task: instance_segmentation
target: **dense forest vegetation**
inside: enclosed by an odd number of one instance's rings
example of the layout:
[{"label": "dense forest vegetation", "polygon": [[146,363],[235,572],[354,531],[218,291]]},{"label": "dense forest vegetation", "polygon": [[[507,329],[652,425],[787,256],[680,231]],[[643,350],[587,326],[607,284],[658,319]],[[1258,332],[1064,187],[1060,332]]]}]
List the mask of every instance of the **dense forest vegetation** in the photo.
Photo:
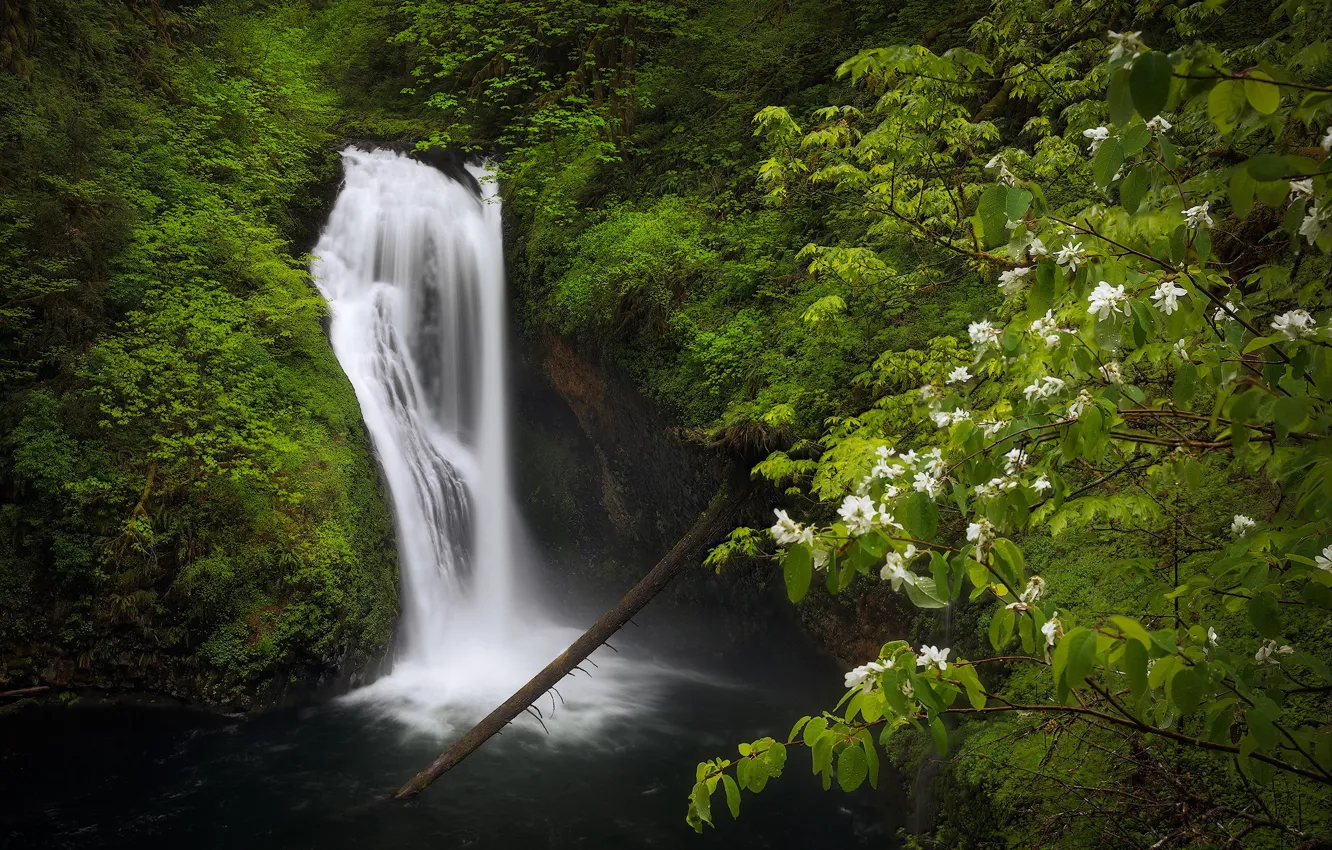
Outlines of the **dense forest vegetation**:
[{"label": "dense forest vegetation", "polygon": [[777,524],[736,530],[707,560],[717,570],[756,569],[787,588],[809,627],[851,668],[841,706],[811,705],[784,742],[763,737],[681,775],[691,825],[744,830],[717,815],[812,757],[811,791],[878,781],[879,762],[936,770],[937,821],[916,846],[1314,847],[1331,829],[1332,479],[1330,315],[1332,61],[1329,0],[1157,3],[1014,0],[525,0],[0,0],[0,418],[0,682],[130,685],[241,705],[269,702],[284,686],[367,666],[388,645],[398,602],[391,524],[352,392],[331,353],[303,255],[338,180],[338,149],[350,141],[422,146],[494,157],[502,185],[516,313],[532,338],[560,336],[599,352],[676,419],[682,436],[753,469]]}]

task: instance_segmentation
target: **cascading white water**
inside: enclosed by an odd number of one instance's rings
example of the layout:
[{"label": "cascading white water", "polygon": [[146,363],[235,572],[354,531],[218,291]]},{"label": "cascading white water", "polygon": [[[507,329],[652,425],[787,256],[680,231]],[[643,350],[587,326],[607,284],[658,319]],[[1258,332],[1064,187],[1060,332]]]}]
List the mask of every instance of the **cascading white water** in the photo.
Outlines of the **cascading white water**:
[{"label": "cascading white water", "polygon": [[[494,185],[482,168],[470,168],[481,192],[396,152],[350,149],[345,152],[346,182],[315,251],[314,277],[330,308],[332,346],[354,388],[390,490],[397,521],[403,611],[399,652],[392,674],[350,698],[373,703],[414,724],[448,731],[450,708],[471,716],[502,701],[571,642],[578,630],[554,626],[518,603],[516,579],[521,532],[510,492],[505,366],[505,294],[500,211]],[[625,665],[612,658],[596,679],[572,687],[584,722],[641,705],[641,684],[630,700],[616,684]]]}]

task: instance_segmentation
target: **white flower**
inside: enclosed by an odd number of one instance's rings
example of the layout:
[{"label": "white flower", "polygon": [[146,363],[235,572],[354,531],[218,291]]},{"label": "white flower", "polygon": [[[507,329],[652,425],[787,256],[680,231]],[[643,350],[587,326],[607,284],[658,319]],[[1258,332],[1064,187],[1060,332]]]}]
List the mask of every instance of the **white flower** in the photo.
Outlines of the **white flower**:
[{"label": "white flower", "polygon": [[906,569],[906,563],[917,554],[914,545],[909,545],[905,553],[890,552],[886,555],[885,563],[880,572],[880,578],[885,581],[889,581],[893,590],[898,591],[903,583],[915,585],[916,575]]},{"label": "white flower", "polygon": [[935,410],[930,413],[930,417],[938,428],[947,428],[956,423],[970,419],[970,412],[963,408],[958,408],[952,411]]},{"label": "white flower", "polygon": [[1317,567],[1325,571],[1332,572],[1332,544],[1322,549],[1322,553],[1315,558],[1315,563]]},{"label": "white flower", "polygon": [[1207,641],[1209,645],[1214,646],[1219,645],[1219,635],[1214,627],[1209,626],[1207,630]]},{"label": "white flower", "polygon": [[1214,311],[1213,318],[1214,322],[1219,324],[1232,318],[1232,314],[1236,313],[1238,309],[1234,303],[1230,301],[1225,301],[1224,308],[1219,307]]},{"label": "white flower", "polygon": [[1054,611],[1051,619],[1041,626],[1041,631],[1045,638],[1045,643],[1047,647],[1053,647],[1055,643],[1057,635],[1060,629],[1060,623],[1057,617],[1058,612]]},{"label": "white flower", "polygon": [[988,548],[994,537],[994,527],[985,517],[979,517],[976,522],[970,523],[967,528],[966,535],[967,540],[975,543],[978,551],[984,551]]},{"label": "white flower", "polygon": [[1032,236],[1027,247],[1028,252],[1034,258],[1044,257],[1048,254],[1048,250],[1042,241],[1039,237]]},{"label": "white flower", "polygon": [[1038,379],[1024,389],[1024,395],[1029,402],[1038,399],[1048,398],[1060,392],[1064,386],[1064,381],[1058,378],[1048,376]]},{"label": "white flower", "polygon": [[1026,587],[1019,597],[1022,602],[1029,605],[1039,600],[1045,591],[1046,583],[1042,577],[1035,575],[1030,578]]},{"label": "white flower", "polygon": [[1300,180],[1291,180],[1289,186],[1290,186],[1289,195],[1291,199],[1302,198],[1312,198],[1314,190],[1312,178]]},{"label": "white flower", "polygon": [[1323,209],[1317,204],[1313,204],[1305,216],[1298,231],[1300,235],[1304,236],[1310,245],[1314,244],[1320,237],[1328,219],[1332,212]]},{"label": "white flower", "polygon": [[987,163],[985,168],[990,169],[1002,167],[1007,164],[1002,151],[995,154]]},{"label": "white flower", "polygon": [[875,453],[878,458],[885,460],[892,457],[896,454],[895,449],[889,447],[885,445],[881,445],[876,448]]},{"label": "white flower", "polygon": [[919,395],[921,400],[927,403],[933,401],[940,399],[941,395],[937,388],[930,384],[926,384],[919,388]]},{"label": "white flower", "polygon": [[1209,205],[1209,201],[1204,203],[1184,210],[1184,214],[1186,217],[1186,223],[1188,227],[1196,229],[1204,223],[1209,227],[1213,226],[1214,222],[1208,211]]},{"label": "white flower", "polygon": [[771,534],[779,545],[790,545],[803,542],[810,542],[812,538],[812,529],[805,528],[799,523],[789,518],[788,514],[783,509],[774,510],[777,520],[770,530]]},{"label": "white flower", "polygon": [[1327,151],[1332,151],[1332,127],[1328,127],[1320,143],[1322,148]]},{"label": "white flower", "polygon": [[1032,271],[1032,267],[1019,267],[1001,272],[999,276],[999,288],[1006,294],[1013,294],[1020,290],[1025,284],[1025,278]]},{"label": "white flower", "polygon": [[1006,469],[1009,474],[1015,474],[1026,466],[1028,461],[1028,455],[1020,448],[1014,448],[1006,453]]},{"label": "white flower", "polygon": [[872,500],[867,496],[846,496],[838,512],[850,533],[857,536],[868,532],[875,522],[878,511]]},{"label": "white flower", "polygon": [[1315,320],[1311,314],[1301,308],[1278,315],[1271,324],[1272,329],[1282,334],[1288,339],[1293,340],[1312,335],[1316,332]]},{"label": "white flower", "polygon": [[1042,338],[1047,348],[1054,348],[1058,346],[1061,340],[1060,331],[1055,322],[1053,310],[1048,310],[1044,316],[1032,322],[1030,328],[1031,332]]},{"label": "white flower", "polygon": [[908,466],[915,465],[918,459],[917,454],[914,449],[908,451],[900,456],[901,461]]},{"label": "white flower", "polygon": [[1150,297],[1156,304],[1159,310],[1166,315],[1170,315],[1179,309],[1178,298],[1187,295],[1187,291],[1172,281],[1163,281]]},{"label": "white flower", "polygon": [[1280,661],[1276,656],[1293,654],[1293,648],[1287,645],[1278,646],[1275,640],[1267,640],[1260,648],[1255,655],[1255,661],[1261,664],[1279,665]]},{"label": "white flower", "polygon": [[855,668],[844,675],[844,686],[849,689],[854,688],[860,688],[863,694],[868,694],[873,689],[878,674],[883,672],[890,666],[879,662],[869,662]]},{"label": "white flower", "polygon": [[1116,385],[1121,385],[1125,382],[1121,366],[1118,361],[1112,361],[1098,368],[1103,379],[1108,383]]},{"label": "white flower", "polygon": [[950,649],[946,648],[941,650],[933,646],[922,646],[917,661],[917,667],[924,667],[927,671],[931,666],[936,667],[941,672],[945,670]]},{"label": "white flower", "polygon": [[914,690],[911,681],[908,679],[904,679],[898,687],[908,700],[914,698]]},{"label": "white flower", "polygon": [[1190,359],[1187,344],[1185,339],[1178,339],[1172,348],[1172,352],[1181,358],[1186,361]]},{"label": "white flower", "polygon": [[992,437],[1005,428],[1009,423],[1005,420],[983,420],[978,423],[984,433],[988,437]]},{"label": "white flower", "polygon": [[830,560],[830,554],[829,550],[819,547],[814,547],[812,554],[813,565],[816,570],[822,570],[826,568]]},{"label": "white flower", "polygon": [[1109,61],[1114,61],[1126,55],[1135,56],[1146,47],[1140,40],[1141,31],[1120,33],[1110,30],[1108,36],[1111,42]]},{"label": "white flower", "polygon": [[971,375],[966,367],[958,367],[953,369],[950,373],[946,383],[950,384],[955,383],[962,383],[971,380],[973,376]]},{"label": "white flower", "polygon": [[1083,136],[1091,141],[1088,147],[1089,153],[1095,153],[1101,144],[1109,137],[1110,133],[1109,129],[1105,126],[1101,126],[1083,131]]},{"label": "white flower", "polygon": [[932,499],[937,497],[942,488],[942,482],[936,477],[925,472],[921,472],[916,475],[913,481],[913,489],[918,492],[923,492],[928,494]]},{"label": "white flower", "polygon": [[1040,476],[1030,485],[1038,492],[1043,492],[1052,489],[1052,485],[1046,476]]},{"label": "white flower", "polygon": [[1072,241],[1059,250],[1056,254],[1056,263],[1069,268],[1070,273],[1076,274],[1077,268],[1083,257],[1081,243],[1076,241]]},{"label": "white flower", "polygon": [[1121,310],[1126,316],[1130,314],[1130,306],[1123,284],[1116,287],[1105,281],[1100,281],[1088,297],[1089,306],[1088,312],[1102,320],[1108,319],[1115,310]]},{"label": "white flower", "polygon": [[1069,405],[1068,412],[1069,419],[1079,419],[1081,414],[1088,404],[1092,404],[1092,399],[1086,390],[1080,392],[1076,399]]},{"label": "white flower", "polygon": [[1158,115],[1147,121],[1146,125],[1151,132],[1155,135],[1159,135],[1167,132],[1174,126],[1162,115]]},{"label": "white flower", "polygon": [[1248,516],[1241,514],[1236,514],[1233,519],[1230,528],[1233,535],[1237,537],[1242,537],[1256,526],[1256,522]]},{"label": "white flower", "polygon": [[1002,329],[995,326],[988,320],[970,323],[968,330],[970,339],[978,353],[982,353],[991,345],[997,346],[998,340],[1002,333]]}]

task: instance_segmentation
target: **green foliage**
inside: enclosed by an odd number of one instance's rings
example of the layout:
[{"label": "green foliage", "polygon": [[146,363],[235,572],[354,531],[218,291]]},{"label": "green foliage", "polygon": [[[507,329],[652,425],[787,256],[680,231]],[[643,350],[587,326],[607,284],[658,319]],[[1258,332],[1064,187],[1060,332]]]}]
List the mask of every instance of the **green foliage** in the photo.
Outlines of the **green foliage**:
[{"label": "green foliage", "polygon": [[329,82],[352,57],[318,45],[310,34],[353,6],[368,11],[375,3],[349,0],[317,14],[301,2],[269,4],[262,12],[221,1],[149,15],[136,4],[59,0],[39,5],[30,76],[0,75],[0,139],[6,195],[0,210],[0,301],[3,437],[0,563],[0,639],[92,680],[150,686],[244,705],[290,676],[324,672],[337,663],[361,664],[387,644],[396,610],[396,573],[387,542],[392,532],[356,403],[322,332],[325,310],[292,246],[318,211],[319,185],[336,178],[332,131],[340,102]]},{"label": "green foliage", "polygon": [[[763,109],[755,118],[774,155],[760,170],[774,204],[797,205],[833,193],[833,208],[863,216],[866,240],[887,239],[885,249],[811,245],[801,256],[854,296],[858,282],[897,278],[890,298],[930,285],[931,272],[999,277],[999,318],[972,321],[969,348],[939,348],[859,416],[832,420],[812,466],[775,453],[756,472],[839,505],[835,521],[805,525],[779,510],[773,530],[792,601],[803,598],[821,571],[834,595],[875,574],[920,607],[994,605],[983,630],[990,649],[1016,654],[972,661],[897,641],[847,675],[848,696],[799,742],[811,748],[813,770],[849,789],[862,775],[857,755],[832,760],[825,729],[845,748],[856,732],[926,729],[941,755],[951,749],[944,716],[1027,711],[1060,728],[1084,725],[1083,746],[1052,748],[1027,766],[1037,778],[1065,787],[1078,762],[1092,765],[1088,789],[1115,812],[1126,782],[1168,800],[1185,773],[1160,755],[1202,765],[1193,795],[1226,816],[1205,826],[1164,819],[1120,823],[1109,813],[1096,829],[1125,843],[1226,841],[1236,828],[1291,835],[1283,822],[1258,823],[1222,799],[1259,804],[1276,778],[1314,800],[1332,783],[1332,727],[1327,724],[1332,548],[1328,531],[1331,367],[1327,274],[1332,243],[1326,128],[1332,121],[1327,34],[1307,5],[1273,3],[1262,42],[1228,47],[1192,41],[1215,8],[1150,13],[1117,3],[1090,13],[1110,21],[1118,13],[1163,43],[1151,51],[1135,31],[1094,38],[1065,2],[1037,8],[998,3],[972,24],[965,46],[870,48],[844,63],[839,73],[872,91],[877,101],[819,110],[805,127],[785,108]],[[1072,574],[1036,557],[1051,535],[1091,542],[1099,557]],[[1024,824],[1013,832],[1043,846],[1080,846],[1076,839]],[[920,266],[900,276],[884,256],[912,245]],[[1016,100],[1027,117],[1019,126],[997,107]],[[985,672],[995,663],[1025,667],[1007,678]],[[1084,589],[1122,584],[1091,603]],[[702,775],[717,776],[726,766],[705,761]]]}]

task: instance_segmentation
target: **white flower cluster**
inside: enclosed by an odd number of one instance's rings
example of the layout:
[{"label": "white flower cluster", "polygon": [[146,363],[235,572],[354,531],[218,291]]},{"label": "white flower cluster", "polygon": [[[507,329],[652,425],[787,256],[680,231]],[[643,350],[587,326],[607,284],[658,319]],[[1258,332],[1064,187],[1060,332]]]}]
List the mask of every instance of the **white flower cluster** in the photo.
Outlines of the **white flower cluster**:
[{"label": "white flower cluster", "polygon": [[987,320],[976,322],[971,322],[968,328],[969,337],[978,355],[983,354],[986,349],[992,346],[997,347],[999,338],[1002,334],[1002,328],[996,326]]},{"label": "white flower cluster", "polygon": [[1024,395],[1029,402],[1054,396],[1063,390],[1065,383],[1062,379],[1050,376],[1038,378],[1024,389]]},{"label": "white flower cluster", "polygon": [[1298,233],[1306,238],[1308,244],[1312,245],[1318,241],[1327,226],[1329,218],[1332,218],[1332,210],[1324,209],[1315,203],[1308,210],[1299,228]]},{"label": "white flower cluster", "polygon": [[1155,302],[1158,309],[1165,315],[1171,315],[1179,309],[1178,299],[1188,294],[1186,290],[1172,281],[1163,281],[1150,297]]},{"label": "white flower cluster", "polygon": [[1279,656],[1289,655],[1294,653],[1293,647],[1286,645],[1279,646],[1275,640],[1267,640],[1259,649],[1255,655],[1255,661],[1260,664],[1275,665],[1279,665],[1280,661]]},{"label": "white flower cluster", "polygon": [[1325,571],[1332,572],[1332,544],[1322,549],[1322,553],[1315,558],[1315,563],[1317,567]]},{"label": "white flower cluster", "polygon": [[1317,333],[1315,318],[1308,312],[1302,309],[1296,309],[1277,316],[1271,324],[1271,328],[1290,340],[1294,340],[1311,336]]},{"label": "white flower cluster", "polygon": [[1107,126],[1101,126],[1083,131],[1083,136],[1089,140],[1088,152],[1093,154],[1097,151],[1101,144],[1109,138],[1110,132]]},{"label": "white flower cluster", "polygon": [[988,550],[995,536],[993,526],[985,517],[978,517],[976,521],[969,524],[966,533],[966,539],[976,545],[977,553],[982,554]]},{"label": "white flower cluster", "polygon": [[951,649],[945,648],[941,650],[934,646],[922,646],[917,657],[917,667],[923,667],[927,671],[932,667],[936,667],[941,673],[947,668],[947,659]]},{"label": "white flower cluster", "polygon": [[1026,266],[1006,270],[1000,273],[998,286],[1006,295],[1011,295],[1021,290],[1026,283],[1026,278],[1034,267]]},{"label": "white flower cluster", "polygon": [[931,411],[930,416],[932,420],[939,429],[947,428],[959,422],[970,420],[971,416],[970,412],[963,408],[957,408],[951,411],[946,411],[939,409]]},{"label": "white flower cluster", "polygon": [[998,173],[996,177],[997,181],[1003,184],[1011,186],[1016,184],[1017,178],[1010,169],[1002,152],[997,154],[988,161],[985,167],[988,169],[997,169]]},{"label": "white flower cluster", "polygon": [[1242,514],[1236,514],[1233,519],[1230,528],[1232,534],[1236,537],[1242,537],[1256,527],[1256,522],[1251,518]]},{"label": "white flower cluster", "polygon": [[1209,227],[1213,226],[1214,222],[1209,213],[1209,201],[1204,203],[1184,210],[1184,214],[1186,218],[1186,226],[1195,230],[1204,224]]},{"label": "white flower cluster", "polygon": [[1068,417],[1071,419],[1079,419],[1087,406],[1092,403],[1091,397],[1087,391],[1083,389],[1069,406],[1068,411]]},{"label": "white flower cluster", "polygon": [[859,688],[863,694],[867,694],[871,692],[878,680],[877,676],[893,666],[893,659],[888,659],[881,661],[874,661],[858,666],[844,675],[844,686],[848,689]]},{"label": "white flower cluster", "polygon": [[1165,133],[1172,129],[1174,125],[1163,115],[1159,114],[1146,122],[1147,128],[1155,135],[1160,135]]},{"label": "white flower cluster", "polygon": [[1057,264],[1068,268],[1070,274],[1076,274],[1078,266],[1085,257],[1081,243],[1077,241],[1071,241],[1056,253],[1055,258]]},{"label": "white flower cluster", "polygon": [[1057,326],[1053,309],[1046,311],[1044,316],[1033,321],[1030,327],[1031,332],[1042,339],[1047,349],[1057,348],[1061,340],[1061,333],[1074,333],[1069,329],[1062,329]]},{"label": "white flower cluster", "polygon": [[905,568],[907,564],[919,553],[913,543],[908,545],[906,549],[902,554],[891,550],[885,557],[885,563],[880,572],[880,579],[890,582],[893,590],[898,591],[903,583],[914,585],[916,581],[916,575]]},{"label": "white flower cluster", "polygon": [[1146,48],[1140,39],[1141,31],[1127,32],[1121,33],[1110,30],[1107,34],[1111,44],[1108,60],[1113,62],[1125,56],[1133,57]]},{"label": "white flower cluster", "polygon": [[1105,280],[1099,282],[1088,297],[1089,306],[1088,312],[1102,320],[1110,318],[1111,314],[1117,311],[1123,312],[1126,316],[1130,314],[1130,305],[1123,285],[1113,286]]},{"label": "white flower cluster", "polygon": [[770,532],[778,544],[784,546],[802,543],[812,543],[814,535],[814,530],[791,519],[785,510],[775,509],[774,513],[777,519],[776,523],[771,527]]},{"label": "white flower cluster", "polygon": [[1121,365],[1118,361],[1111,361],[1099,367],[1099,371],[1103,379],[1108,383],[1114,385],[1122,385],[1124,382],[1124,377]]},{"label": "white flower cluster", "polygon": [[864,534],[877,527],[884,528],[900,528],[885,504],[876,504],[873,499],[866,495],[847,495],[839,508],[838,513],[850,534],[857,536]]}]

